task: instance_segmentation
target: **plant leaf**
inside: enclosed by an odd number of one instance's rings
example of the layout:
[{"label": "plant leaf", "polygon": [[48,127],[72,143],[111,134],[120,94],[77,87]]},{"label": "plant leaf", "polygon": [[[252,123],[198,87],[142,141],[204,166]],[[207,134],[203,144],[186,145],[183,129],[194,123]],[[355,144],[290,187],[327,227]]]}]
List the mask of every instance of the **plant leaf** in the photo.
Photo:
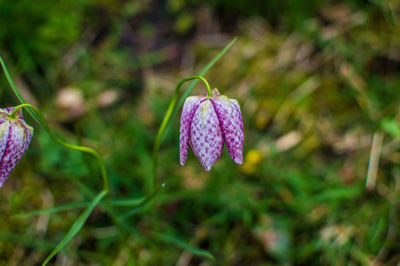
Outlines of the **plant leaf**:
[{"label": "plant leaf", "polygon": [[[18,219],[23,218],[27,218],[43,214],[49,214],[75,209],[86,207],[88,206],[90,202],[72,202],[74,203],[69,203],[49,208],[36,210],[28,212],[17,214],[12,216],[12,218],[16,218]],[[111,205],[115,206],[126,207],[130,207],[142,204],[146,199],[147,198],[139,198],[135,199],[113,200],[109,201]]]},{"label": "plant leaf", "polygon": [[188,251],[189,252],[198,256],[207,258],[213,261],[215,261],[215,259],[214,255],[210,252],[206,250],[194,247],[193,246],[178,238],[174,236],[168,234],[162,233],[155,233],[155,236],[161,240],[165,242],[171,243],[176,245]]},{"label": "plant leaf", "polygon": [[161,189],[165,187],[165,183],[163,183],[156,191],[144,200],[137,206],[129,211],[127,213],[120,217],[120,220],[124,220],[129,217],[137,213],[141,210],[149,203],[153,200],[155,196],[159,193]]},{"label": "plant leaf", "polygon": [[44,209],[36,210],[19,214],[12,216],[14,218],[28,218],[34,216],[36,216],[42,214],[49,214],[64,211],[78,208],[82,208],[88,206],[90,202],[73,202],[75,203],[70,203],[54,207]]},{"label": "plant leaf", "polygon": [[137,199],[133,199],[115,200],[111,200],[111,205],[115,206],[128,207],[138,205],[142,203],[147,199],[145,198],[135,198]]},{"label": "plant leaf", "polygon": [[67,245],[80,230],[83,226],[86,221],[93,210],[101,200],[107,193],[107,192],[103,190],[96,196],[85,210],[78,218],[72,226],[64,238],[56,247],[50,254],[43,263],[42,265],[46,265],[57,253]]}]

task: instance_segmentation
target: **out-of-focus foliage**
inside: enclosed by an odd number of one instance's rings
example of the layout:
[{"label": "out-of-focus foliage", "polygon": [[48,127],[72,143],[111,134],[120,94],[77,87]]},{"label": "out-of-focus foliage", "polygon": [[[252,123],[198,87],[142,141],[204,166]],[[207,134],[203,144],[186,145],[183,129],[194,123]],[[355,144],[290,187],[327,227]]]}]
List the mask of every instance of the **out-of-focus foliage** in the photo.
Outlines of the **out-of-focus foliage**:
[{"label": "out-of-focus foliage", "polygon": [[[118,225],[108,210],[98,207],[76,238],[53,260],[53,264],[150,265],[273,265],[279,264],[330,265],[395,265],[400,259],[399,219],[400,215],[400,88],[400,3],[391,0],[371,1],[181,1],[107,1],[4,1],[0,2],[0,51],[25,97],[41,109],[59,135],[68,140],[97,148],[105,157],[112,184],[113,198],[134,199],[145,197],[146,179],[150,177],[152,144],[176,84],[182,78],[195,74],[236,34],[239,42],[205,75],[212,85],[231,98],[237,98],[241,104],[245,126],[245,163],[240,167],[235,165],[225,150],[210,173],[205,172],[191,152],[185,167],[180,166],[178,160],[179,118],[175,118],[161,147],[158,178],[159,183],[166,182],[166,188],[159,193],[150,207]],[[77,209],[23,219],[12,218],[13,215],[72,202],[90,201],[101,186],[99,170],[91,157],[59,147],[31,120],[36,129],[31,148],[0,191],[0,264],[23,265],[39,264],[63,237],[82,210]],[[0,95],[1,106],[12,106],[17,102],[2,77]],[[209,261],[198,249],[208,250],[216,257],[216,262]],[[128,207],[116,207],[115,211],[122,216],[132,210]],[[192,94],[204,93],[204,88],[198,85]]]}]

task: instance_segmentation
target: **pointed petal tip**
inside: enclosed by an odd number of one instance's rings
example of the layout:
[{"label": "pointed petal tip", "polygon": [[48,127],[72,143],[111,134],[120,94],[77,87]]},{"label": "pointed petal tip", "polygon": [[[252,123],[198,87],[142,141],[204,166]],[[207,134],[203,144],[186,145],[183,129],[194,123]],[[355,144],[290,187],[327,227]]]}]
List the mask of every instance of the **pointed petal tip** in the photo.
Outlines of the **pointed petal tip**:
[{"label": "pointed petal tip", "polygon": [[184,153],[181,152],[180,154],[179,161],[182,166],[185,164],[186,160],[187,157],[186,157]]},{"label": "pointed petal tip", "polygon": [[213,104],[219,120],[223,134],[225,143],[231,158],[232,158],[235,163],[241,165],[243,162],[243,146],[244,140],[243,123],[239,104],[236,100],[227,98],[225,95],[220,97],[211,99]]},{"label": "pointed petal tip", "polygon": [[203,168],[208,172],[211,170],[212,166],[207,166],[203,165]]},{"label": "pointed petal tip", "polygon": [[210,160],[204,161],[200,160],[202,166],[205,171],[210,172],[214,165],[215,165],[217,158],[214,162],[212,161],[208,161]]},{"label": "pointed petal tip", "polygon": [[207,171],[209,171],[220,156],[222,151],[224,141],[218,119],[217,115],[213,107],[213,105],[210,100],[206,100],[200,104],[200,105],[193,117],[190,134],[190,141],[192,149],[195,155],[200,161],[203,167]]},{"label": "pointed petal tip", "polygon": [[236,164],[241,165],[243,164],[243,159],[241,158],[235,158],[234,161]]},{"label": "pointed petal tip", "polygon": [[212,95],[215,96],[220,96],[221,95],[217,88],[214,88],[212,91]]}]

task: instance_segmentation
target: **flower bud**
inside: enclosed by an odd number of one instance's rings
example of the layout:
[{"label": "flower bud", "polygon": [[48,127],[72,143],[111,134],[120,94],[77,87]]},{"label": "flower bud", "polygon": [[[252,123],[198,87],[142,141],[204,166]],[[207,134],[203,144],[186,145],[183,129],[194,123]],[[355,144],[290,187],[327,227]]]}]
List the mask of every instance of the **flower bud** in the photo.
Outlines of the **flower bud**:
[{"label": "flower bud", "polygon": [[243,160],[243,146],[244,138],[242,117],[239,104],[236,100],[232,99],[220,94],[217,89],[214,89],[212,97],[204,96],[194,96],[186,98],[182,112],[180,132],[180,162],[183,166],[187,158],[188,148],[189,144],[195,155],[200,161],[205,170],[209,171],[221,154],[224,142],[226,144],[229,154],[236,164],[242,164]]},{"label": "flower bud", "polygon": [[22,111],[20,108],[16,113],[14,118],[10,116],[15,107],[10,107],[8,108],[0,109],[0,188],[8,177],[13,168],[14,168],[28,148],[33,134],[33,128],[28,125],[24,120],[22,115]]}]

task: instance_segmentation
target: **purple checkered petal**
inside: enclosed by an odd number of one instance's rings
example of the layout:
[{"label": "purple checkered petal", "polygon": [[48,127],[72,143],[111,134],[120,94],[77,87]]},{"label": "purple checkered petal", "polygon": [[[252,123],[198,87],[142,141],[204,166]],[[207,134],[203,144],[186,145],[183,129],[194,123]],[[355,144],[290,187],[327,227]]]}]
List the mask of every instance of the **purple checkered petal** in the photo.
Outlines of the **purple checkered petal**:
[{"label": "purple checkered petal", "polygon": [[[0,163],[4,156],[8,141],[11,128],[11,124],[10,121],[5,121],[0,124]],[[2,183],[1,179],[0,178],[0,183]]]},{"label": "purple checkered petal", "polygon": [[221,130],[217,115],[214,109],[213,105],[209,99],[206,99],[199,105],[193,117],[190,130],[190,144],[196,157],[199,159],[203,167],[208,172],[221,154],[223,146],[223,139]]},{"label": "purple checkered petal", "polygon": [[9,120],[9,114],[5,109],[1,109],[0,107],[0,124],[4,122]]},{"label": "purple checkered petal", "polygon": [[19,111],[17,119],[12,119],[7,116],[12,112],[13,109],[8,108],[6,109],[0,109],[0,188],[5,181],[12,170],[16,165],[28,148],[30,142],[33,134],[33,129],[25,123],[25,121],[21,119],[23,113]]},{"label": "purple checkered petal", "polygon": [[186,99],[183,108],[181,117],[180,128],[180,141],[179,139],[180,147],[180,165],[184,165],[187,157],[190,133],[190,128],[192,121],[194,115],[202,99],[202,97],[196,96],[191,96]]},{"label": "purple checkered petal", "polygon": [[243,164],[243,149],[244,137],[242,117],[239,104],[236,100],[227,98],[226,96],[214,96],[211,100],[215,108],[220,123],[223,136],[229,153],[234,162],[238,164]]}]

